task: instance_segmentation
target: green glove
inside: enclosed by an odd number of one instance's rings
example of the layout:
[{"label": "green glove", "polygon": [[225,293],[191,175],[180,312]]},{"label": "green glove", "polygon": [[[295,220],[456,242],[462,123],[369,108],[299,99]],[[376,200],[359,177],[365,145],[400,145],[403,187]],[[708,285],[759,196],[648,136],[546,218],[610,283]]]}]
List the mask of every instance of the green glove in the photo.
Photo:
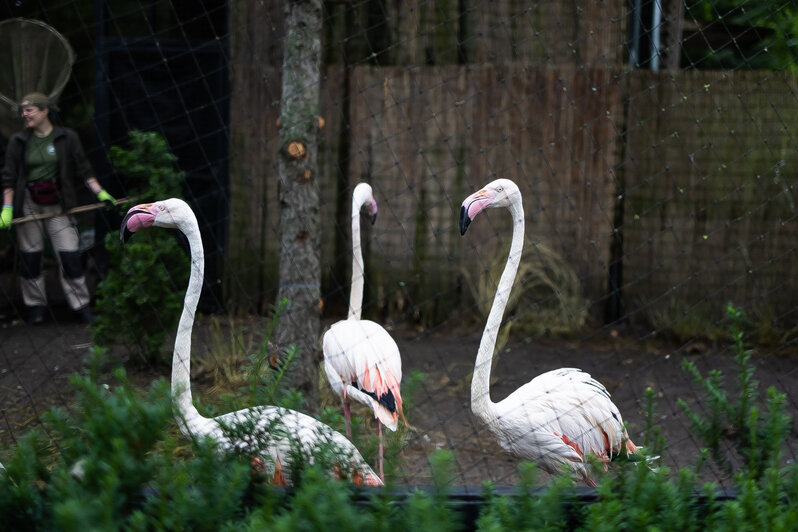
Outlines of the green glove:
[{"label": "green glove", "polygon": [[97,194],[97,199],[106,203],[110,207],[114,207],[116,201],[105,189],[101,189]]},{"label": "green glove", "polygon": [[11,223],[13,216],[13,206],[9,205],[4,205],[0,214],[0,229],[7,228],[11,228]]}]

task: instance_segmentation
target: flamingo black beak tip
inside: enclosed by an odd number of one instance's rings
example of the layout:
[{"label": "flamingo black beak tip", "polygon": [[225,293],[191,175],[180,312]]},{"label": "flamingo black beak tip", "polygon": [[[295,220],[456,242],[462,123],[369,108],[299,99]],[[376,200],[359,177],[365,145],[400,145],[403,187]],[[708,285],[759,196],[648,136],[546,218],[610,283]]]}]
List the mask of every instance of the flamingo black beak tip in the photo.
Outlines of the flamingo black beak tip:
[{"label": "flamingo black beak tip", "polygon": [[121,240],[124,245],[130,239],[134,232],[128,229],[128,222],[131,217],[136,214],[143,211],[136,209],[131,209],[124,217],[120,227],[120,231],[119,235]]},{"label": "flamingo black beak tip", "polygon": [[468,215],[465,206],[461,206],[460,216],[459,220],[459,224],[461,236],[465,234],[472,220]]}]

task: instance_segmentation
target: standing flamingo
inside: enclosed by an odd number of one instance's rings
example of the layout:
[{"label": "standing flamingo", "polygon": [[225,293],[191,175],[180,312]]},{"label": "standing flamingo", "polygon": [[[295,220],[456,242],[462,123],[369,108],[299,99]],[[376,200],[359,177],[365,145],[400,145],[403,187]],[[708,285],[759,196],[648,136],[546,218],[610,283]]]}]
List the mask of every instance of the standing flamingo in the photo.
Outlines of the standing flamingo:
[{"label": "standing flamingo", "polygon": [[324,366],[327,377],[335,393],[341,397],[343,403],[347,435],[351,437],[350,404],[348,399],[352,398],[370,408],[378,420],[378,469],[380,478],[384,480],[382,423],[392,431],[397,431],[399,413],[403,418],[400,385],[402,374],[400,353],[397,344],[383,327],[372,321],[360,319],[362,307],[364,268],[360,239],[360,210],[365,206],[373,224],[377,214],[377,205],[374,199],[371,186],[361,182],[354,188],[352,202],[352,229],[353,259],[348,318],[332,325],[323,337]]},{"label": "standing flamingo", "polygon": [[522,458],[537,462],[545,471],[554,474],[561,473],[564,466],[570,467],[587,485],[596,486],[588,470],[586,456],[590,453],[606,464],[619,452],[635,453],[638,449],[629,439],[620,414],[604,386],[579,369],[561,368],[541,374],[496,404],[490,400],[489,380],[496,337],[517,271],[522,253],[524,234],[524,215],[520,190],[515,183],[507,179],[498,179],[466,198],[462,204],[460,214],[460,231],[463,236],[471,222],[485,208],[508,208],[513,218],[513,235],[507,263],[502,274],[479,346],[471,386],[471,411],[486,424],[504,449]]},{"label": "standing flamingo", "polygon": [[[184,436],[196,438],[209,437],[217,442],[220,449],[227,451],[236,450],[256,456],[253,460],[256,464],[265,464],[264,458],[268,458],[274,466],[274,478],[277,483],[289,482],[283,471],[283,463],[290,470],[292,457],[296,451],[297,443],[306,460],[312,463],[313,453],[324,447],[333,448],[353,470],[353,479],[369,485],[383,485],[381,481],[349,440],[326,425],[307,415],[288,409],[272,406],[258,406],[236,411],[212,418],[203,417],[193,404],[190,383],[191,335],[203,280],[204,254],[197,220],[191,208],[182,200],[173,198],[153,203],[137,205],[129,210],[122,223],[120,236],[124,243],[138,229],[153,226],[178,229],[187,237],[191,255],[191,272],[176,336],[172,364],[171,393],[178,425]],[[265,446],[265,456],[261,455]]]}]

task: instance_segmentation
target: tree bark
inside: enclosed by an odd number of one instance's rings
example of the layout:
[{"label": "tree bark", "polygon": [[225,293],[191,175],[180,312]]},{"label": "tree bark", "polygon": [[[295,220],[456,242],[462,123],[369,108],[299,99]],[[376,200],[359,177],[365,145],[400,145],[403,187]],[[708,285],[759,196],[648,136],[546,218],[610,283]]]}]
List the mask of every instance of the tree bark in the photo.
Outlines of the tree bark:
[{"label": "tree bark", "polygon": [[283,347],[293,344],[298,348],[287,374],[288,385],[302,393],[312,410],[318,406],[318,369],[321,358],[318,346],[320,329],[320,213],[317,173],[322,15],[322,0],[292,0],[286,2],[285,13],[286,36],[284,42],[282,89],[280,112],[279,153],[278,158],[280,214],[280,248],[278,300],[287,299],[290,305],[278,317],[275,339],[278,346]]}]

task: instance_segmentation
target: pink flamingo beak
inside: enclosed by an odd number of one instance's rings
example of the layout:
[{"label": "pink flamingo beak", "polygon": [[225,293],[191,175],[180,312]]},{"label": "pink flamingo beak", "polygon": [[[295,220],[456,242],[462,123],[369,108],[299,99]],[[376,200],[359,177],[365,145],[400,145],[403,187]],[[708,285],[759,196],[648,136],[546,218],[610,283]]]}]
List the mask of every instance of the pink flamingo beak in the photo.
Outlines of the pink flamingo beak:
[{"label": "pink flamingo beak", "polygon": [[132,207],[123,219],[120,229],[120,238],[124,244],[128,241],[132,234],[140,229],[152,226],[155,220],[155,214],[153,211],[153,204],[143,204]]},{"label": "pink flamingo beak", "polygon": [[493,201],[494,195],[484,188],[466,198],[461,206],[460,217],[459,221],[461,236],[465,234],[469,225],[479,212],[485,208]]}]

